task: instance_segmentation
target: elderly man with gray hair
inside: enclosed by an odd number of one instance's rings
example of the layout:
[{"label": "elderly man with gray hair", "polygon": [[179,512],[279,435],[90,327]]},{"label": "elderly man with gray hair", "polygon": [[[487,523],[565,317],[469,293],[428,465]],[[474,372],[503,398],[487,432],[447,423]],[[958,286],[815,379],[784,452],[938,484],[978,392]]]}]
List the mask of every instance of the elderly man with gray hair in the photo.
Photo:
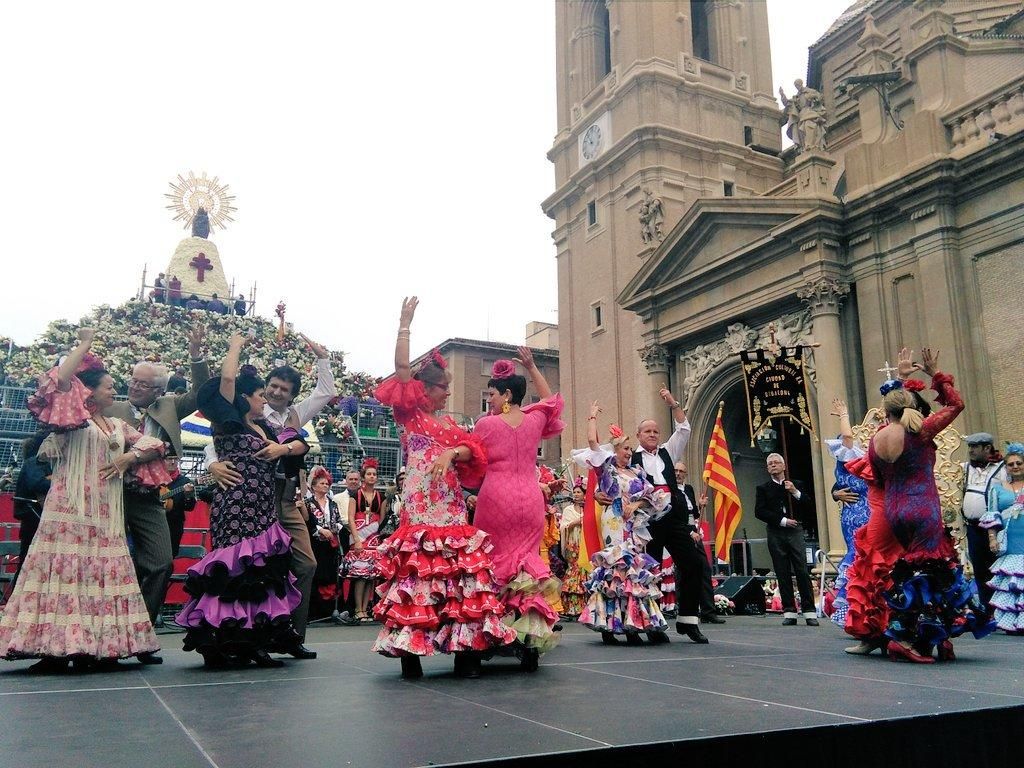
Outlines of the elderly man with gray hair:
[{"label": "elderly man with gray hair", "polygon": [[795,575],[804,618],[808,626],[818,626],[812,585],[806,564],[804,525],[810,522],[815,510],[814,500],[802,483],[786,478],[786,461],[779,453],[771,453],[766,458],[766,466],[770,480],[756,487],[755,517],[766,524],[768,547],[777,579],[784,614],[783,625],[796,625],[800,615],[796,609],[793,581]]},{"label": "elderly man with gray hair", "polygon": [[[204,329],[197,325],[188,333],[192,387],[182,394],[166,394],[169,373],[165,365],[142,360],[134,366],[128,389],[128,402],[115,402],[105,414],[120,418],[144,434],[162,439],[167,447],[167,455],[181,456],[183,451],[181,437],[180,420],[196,410],[196,391],[210,376],[209,364],[203,357]],[[171,536],[165,510],[159,499],[157,490],[125,484],[124,501],[125,524],[132,536],[134,546],[133,559],[142,593],[151,621],[156,623],[173,567]],[[150,654],[140,660],[146,663],[161,663],[162,659]],[[150,460],[163,462],[162,458],[155,455]]]}]

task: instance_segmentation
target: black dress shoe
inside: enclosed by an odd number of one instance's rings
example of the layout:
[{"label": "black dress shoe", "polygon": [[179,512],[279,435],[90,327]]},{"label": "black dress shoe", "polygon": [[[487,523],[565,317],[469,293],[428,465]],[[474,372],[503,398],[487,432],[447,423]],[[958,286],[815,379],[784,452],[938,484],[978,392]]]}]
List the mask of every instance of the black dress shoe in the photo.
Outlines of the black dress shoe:
[{"label": "black dress shoe", "polygon": [[652,645],[667,644],[671,642],[669,636],[664,632],[659,631],[655,632],[647,632],[648,643]]},{"label": "black dress shoe", "polygon": [[163,663],[163,659],[154,652],[145,652],[137,654],[136,658],[142,665],[159,665]]},{"label": "black dress shoe", "polygon": [[265,649],[260,649],[253,652],[252,659],[257,667],[266,668],[279,668],[284,666],[284,662],[281,660],[272,658]]},{"label": "black dress shoe", "polygon": [[612,632],[606,631],[601,631],[601,635],[602,643],[608,645],[615,645],[620,644],[618,640]]},{"label": "black dress shoe", "polygon": [[700,616],[700,623],[717,624],[722,624],[726,623],[725,619],[721,618],[718,614],[712,613],[705,613]]},{"label": "black dress shoe", "polygon": [[676,624],[676,631],[680,634],[687,636],[693,642],[699,644],[709,644],[708,638],[702,634],[697,624],[685,624],[678,622]]},{"label": "black dress shoe", "polygon": [[539,669],[539,651],[535,648],[531,647],[524,649],[521,659],[520,666],[524,672],[532,673]]},{"label": "black dress shoe", "polygon": [[304,660],[316,659],[318,653],[301,644],[292,647],[284,652],[297,659]]},{"label": "black dress shoe", "polygon": [[806,621],[807,626],[819,626],[819,621],[815,618],[807,618]]},{"label": "black dress shoe", "polygon": [[641,646],[644,644],[642,638],[640,634],[636,632],[626,632],[626,644],[630,646]]},{"label": "black dress shoe", "polygon": [[794,626],[798,623],[795,618],[784,618],[782,622],[782,626]]}]

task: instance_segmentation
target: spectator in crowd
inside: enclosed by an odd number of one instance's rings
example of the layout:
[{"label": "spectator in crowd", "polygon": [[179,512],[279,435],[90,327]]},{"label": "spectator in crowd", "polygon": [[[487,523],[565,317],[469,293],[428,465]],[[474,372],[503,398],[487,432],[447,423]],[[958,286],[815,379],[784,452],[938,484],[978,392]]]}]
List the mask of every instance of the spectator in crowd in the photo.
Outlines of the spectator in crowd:
[{"label": "spectator in crowd", "polygon": [[177,276],[172,276],[168,284],[167,299],[167,303],[172,306],[181,306],[182,302],[181,282]]},{"label": "spectator in crowd", "polygon": [[[333,496],[333,501],[341,511],[343,522],[347,520],[347,514],[350,499],[355,498],[357,492],[361,484],[361,479],[359,470],[355,469],[350,469],[346,474],[344,479],[345,487],[343,490]],[[350,539],[347,527],[345,525],[339,535],[342,553],[347,553],[350,546]]]},{"label": "spectator in crowd", "polygon": [[23,455],[22,468],[15,487],[14,506],[14,518],[20,522],[19,537],[20,542],[18,565],[12,584],[12,589],[16,583],[30,546],[40,522],[44,500],[49,490],[51,470],[49,462],[38,456],[39,447],[50,431],[42,430],[24,441],[22,447]]},{"label": "spectator in crowd", "polygon": [[197,295],[193,293],[189,297],[185,304],[185,308],[188,310],[196,310],[203,309],[205,305],[203,303],[198,297]]},{"label": "spectator in crowd", "polygon": [[164,458],[165,467],[172,480],[161,489],[160,499],[163,503],[166,514],[171,543],[172,557],[177,559],[184,531],[186,513],[194,509],[196,504],[196,493],[195,486],[191,480],[180,472],[179,461],[178,457],[170,455]]},{"label": "spectator in crowd", "polygon": [[177,394],[182,394],[188,389],[188,382],[185,375],[186,372],[184,366],[178,366],[169,378],[167,387],[168,391]]},{"label": "spectator in crowd", "polygon": [[164,272],[161,272],[154,281],[154,287],[153,298],[156,303],[165,303],[166,297],[166,284]]},{"label": "spectator in crowd", "polygon": [[246,313],[247,303],[243,294],[239,294],[239,295],[234,303],[234,311],[237,316],[244,316]]},{"label": "spectator in crowd", "polygon": [[385,495],[385,512],[379,530],[379,536],[383,539],[393,534],[400,524],[401,504],[401,496],[407,470],[402,466],[395,478],[394,484],[387,489]]},{"label": "spectator in crowd", "polygon": [[331,474],[325,467],[318,465],[311,470],[309,478],[309,493],[303,501],[308,517],[308,524],[316,565],[310,602],[310,614],[314,619],[331,615],[338,592],[338,575],[340,534],[344,526],[340,509],[329,494],[332,481]]},{"label": "spectator in crowd", "polygon": [[812,585],[806,564],[804,537],[804,525],[812,519],[815,510],[813,498],[800,481],[787,480],[785,459],[779,454],[771,453],[765,458],[770,480],[756,487],[755,517],[766,524],[768,549],[778,581],[784,615],[783,625],[796,625],[800,614],[797,610],[792,582],[795,575],[799,592],[802,615],[808,626],[818,626]]},{"label": "spectator in crowd", "polygon": [[228,314],[229,312],[227,305],[218,298],[218,294],[214,292],[211,295],[211,299],[206,305],[206,310],[219,314]]},{"label": "spectator in crowd", "polygon": [[987,585],[992,577],[990,569],[996,556],[990,549],[988,532],[980,526],[981,518],[986,514],[988,507],[987,500],[992,487],[1003,485],[1008,481],[1003,458],[994,447],[995,438],[987,432],[979,432],[966,436],[969,460],[963,464],[964,472],[964,481],[962,506],[968,549],[980,600],[987,610],[994,591]]}]

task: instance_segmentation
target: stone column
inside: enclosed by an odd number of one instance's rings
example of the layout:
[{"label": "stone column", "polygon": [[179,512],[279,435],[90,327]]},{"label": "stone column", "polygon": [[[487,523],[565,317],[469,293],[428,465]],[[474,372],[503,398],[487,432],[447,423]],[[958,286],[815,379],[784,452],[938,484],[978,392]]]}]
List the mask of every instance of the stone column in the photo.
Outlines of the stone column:
[{"label": "stone column", "polygon": [[[845,362],[839,317],[841,303],[850,290],[848,284],[828,276],[818,276],[808,280],[797,293],[798,297],[807,304],[811,311],[813,337],[820,346],[814,350],[816,378],[817,427],[820,441],[838,431],[834,416],[830,415],[832,397],[838,396],[847,400]],[[822,442],[820,444],[823,473],[823,494],[818,496],[818,512],[819,546],[834,559],[842,557],[846,550],[839,520],[839,504],[831,499],[832,474],[835,463]]]},{"label": "stone column", "polygon": [[[664,441],[667,437],[671,428],[669,410],[659,395],[661,388],[669,385],[669,365],[670,357],[668,349],[660,343],[652,342],[638,350],[647,372],[647,387],[638,393],[638,419],[654,419],[659,423]],[[633,435],[636,425],[621,425],[626,434]],[[674,392],[677,398],[682,402],[681,393]],[[635,436],[632,441],[635,446]]]}]

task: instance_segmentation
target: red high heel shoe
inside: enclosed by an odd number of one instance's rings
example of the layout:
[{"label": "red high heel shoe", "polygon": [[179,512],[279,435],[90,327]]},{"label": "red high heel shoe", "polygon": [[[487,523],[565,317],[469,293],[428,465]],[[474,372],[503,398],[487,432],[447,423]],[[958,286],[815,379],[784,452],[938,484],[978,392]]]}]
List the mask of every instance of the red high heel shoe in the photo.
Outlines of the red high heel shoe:
[{"label": "red high heel shoe", "polygon": [[945,639],[938,647],[938,660],[941,662],[948,662],[955,661],[956,657],[952,643],[949,639]]},{"label": "red high heel shoe", "polygon": [[930,656],[924,656],[894,640],[890,640],[887,649],[890,660],[895,662],[900,661],[906,661],[914,663],[922,663],[927,664],[934,663],[934,658]]}]

